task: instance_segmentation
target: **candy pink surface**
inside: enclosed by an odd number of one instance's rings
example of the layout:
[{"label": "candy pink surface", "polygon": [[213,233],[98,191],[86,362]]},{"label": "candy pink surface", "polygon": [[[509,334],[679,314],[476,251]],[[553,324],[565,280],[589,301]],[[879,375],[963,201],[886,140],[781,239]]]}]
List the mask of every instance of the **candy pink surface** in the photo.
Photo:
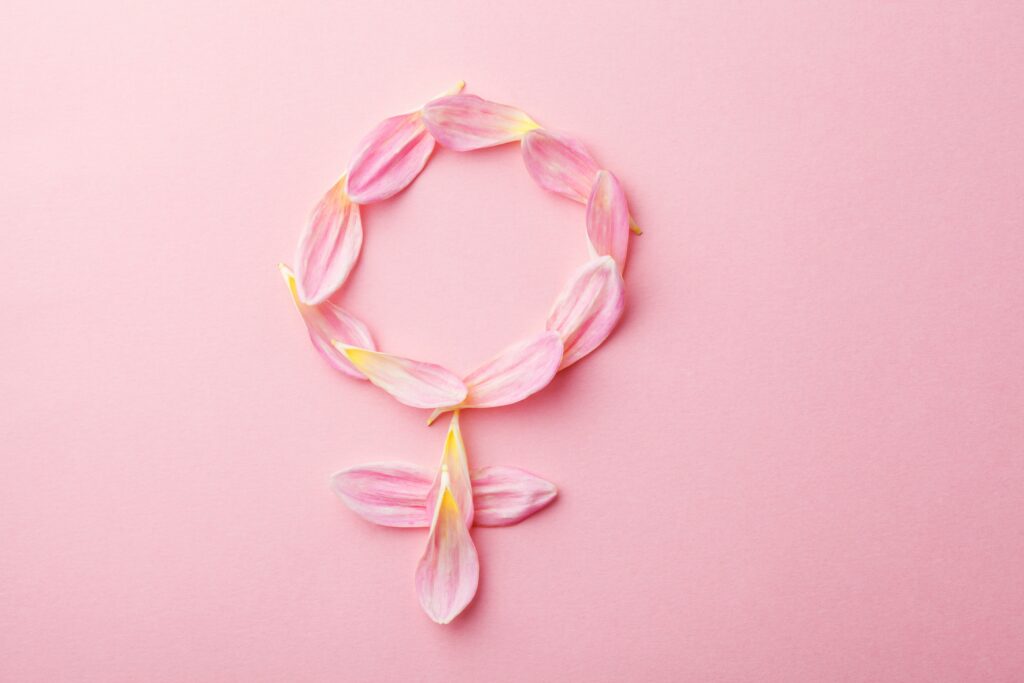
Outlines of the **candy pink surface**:
[{"label": "candy pink surface", "polygon": [[[0,244],[6,263],[0,342],[0,681],[61,681],[1008,681],[1024,679],[1024,47],[1024,10],[1018,2],[590,2],[442,3],[28,2],[7,2],[0,25]],[[378,123],[446,90],[463,77],[470,92],[523,108],[544,125],[575,135],[621,179],[643,236],[631,242],[625,318],[606,344],[521,405],[462,416],[471,466],[517,465],[559,484],[556,503],[516,527],[472,530],[482,566],[478,599],[448,628],[432,624],[417,604],[413,575],[426,533],[378,528],[353,515],[329,490],[329,473],[363,462],[394,459],[436,465],[446,430],[373,387],[330,371],[311,346],[275,265],[289,259],[308,211],[345,168],[358,141]],[[507,344],[543,328],[547,309],[571,271],[587,259],[583,207],[535,187],[512,146],[462,155],[440,149],[419,179],[393,202],[366,208],[364,253],[344,304],[369,324],[382,348],[467,372]]]}]

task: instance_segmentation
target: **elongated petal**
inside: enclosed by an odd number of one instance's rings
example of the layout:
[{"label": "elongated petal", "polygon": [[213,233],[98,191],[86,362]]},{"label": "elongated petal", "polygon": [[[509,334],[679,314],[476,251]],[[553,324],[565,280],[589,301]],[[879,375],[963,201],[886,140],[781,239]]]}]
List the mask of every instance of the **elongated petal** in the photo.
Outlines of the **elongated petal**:
[{"label": "elongated petal", "polygon": [[625,195],[617,179],[613,174],[602,169],[598,173],[588,200],[586,215],[587,230],[593,256],[609,255],[614,259],[621,274],[625,266],[629,239],[629,212]]},{"label": "elongated petal", "polygon": [[431,512],[423,504],[430,490],[433,473],[429,468],[403,463],[373,463],[358,466],[341,471],[332,476],[332,489],[352,511],[373,523],[391,527],[428,527],[431,522]]},{"label": "elongated petal", "polygon": [[493,407],[511,404],[524,399],[547,385],[557,371],[562,355],[562,347],[560,335],[547,331],[509,347],[465,377],[464,382],[470,390],[463,406],[476,408]]},{"label": "elongated petal", "polygon": [[441,413],[458,408],[485,408],[503,406],[521,401],[546,386],[558,371],[562,356],[562,342],[559,334],[551,331],[545,331],[536,336],[508,347],[464,378],[468,391],[467,397],[461,403],[439,408],[427,419],[430,425]]},{"label": "elongated petal", "polygon": [[464,610],[474,597],[477,589],[479,577],[479,562],[477,553],[464,519],[449,485],[447,470],[442,470],[441,492],[437,500],[426,549],[418,564],[416,572],[416,586],[421,606],[432,620],[441,624],[448,623]]},{"label": "elongated petal", "polygon": [[518,523],[548,505],[557,495],[556,485],[519,468],[494,466],[472,471],[472,479],[475,510],[475,523],[479,526],[505,526]]},{"label": "elongated petal", "polygon": [[427,133],[420,111],[388,118],[377,126],[361,143],[348,171],[347,193],[357,203],[367,204],[391,197],[411,183],[424,167],[434,148],[434,138]]},{"label": "elongated petal", "polygon": [[366,377],[353,366],[344,355],[331,344],[331,340],[336,339],[351,345],[374,350],[376,347],[371,335],[365,324],[329,300],[314,306],[308,306],[299,299],[294,273],[283,264],[279,264],[279,268],[307,328],[311,341],[316,349],[331,367],[355,379],[366,380]]},{"label": "elongated petal", "polygon": [[433,510],[436,505],[436,498],[440,491],[442,472],[448,471],[450,479],[450,488],[463,515],[467,528],[472,528],[474,516],[473,492],[466,452],[459,425],[459,411],[455,410],[452,416],[440,464],[435,478],[425,502],[425,510]]},{"label": "elongated petal", "polygon": [[355,368],[368,378],[372,383],[394,396],[400,403],[417,408],[433,408],[457,404],[465,398],[468,389],[454,373],[438,365],[427,363],[349,345],[333,339],[332,345],[341,352]]},{"label": "elongated petal", "polygon": [[436,99],[426,104],[423,110],[424,123],[432,136],[443,146],[458,151],[466,151],[499,145],[521,139],[527,132],[539,127],[525,112],[514,107],[485,100],[475,95],[455,95]]},{"label": "elongated petal", "polygon": [[593,183],[599,167],[589,153],[581,143],[571,137],[541,129],[529,131],[522,139],[522,150],[524,162],[529,173],[538,184],[545,189],[562,195],[580,203],[585,203],[589,197]]},{"label": "elongated petal", "polygon": [[587,263],[574,274],[554,304],[547,321],[547,329],[560,333],[565,349],[561,364],[562,368],[568,367],[594,350],[605,340],[614,328],[621,316],[624,304],[624,284],[613,259],[609,256],[602,256]]},{"label": "elongated petal", "polygon": [[301,301],[309,305],[315,305],[325,300],[341,287],[358,259],[363,237],[359,208],[344,192],[344,178],[327,192],[314,209],[298,243],[296,261],[298,295]]}]

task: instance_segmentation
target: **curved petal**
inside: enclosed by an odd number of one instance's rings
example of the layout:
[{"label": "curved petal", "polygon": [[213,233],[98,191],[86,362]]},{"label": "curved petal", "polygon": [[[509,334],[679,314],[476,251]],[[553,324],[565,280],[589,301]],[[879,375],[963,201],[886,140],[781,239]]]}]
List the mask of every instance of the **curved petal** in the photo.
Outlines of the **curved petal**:
[{"label": "curved petal", "polygon": [[524,399],[547,385],[556,373],[562,356],[562,344],[559,335],[546,331],[534,337],[509,347],[465,377],[464,381],[469,391],[463,406],[475,408],[493,407],[511,404]]},{"label": "curved petal", "polygon": [[621,274],[625,266],[628,247],[629,231],[629,213],[625,195],[617,179],[610,171],[602,170],[598,173],[588,200],[586,214],[587,229],[592,255],[597,256],[610,255],[615,261]]},{"label": "curved petal", "polygon": [[468,528],[472,528],[474,517],[474,506],[473,493],[465,447],[459,426],[459,412],[457,409],[452,416],[439,469],[426,498],[425,510],[433,510],[436,505],[436,499],[440,489],[442,471],[448,471],[450,478],[450,487]]},{"label": "curved petal", "polygon": [[557,495],[557,489],[554,484],[523,470],[518,468],[497,466],[483,468],[472,472],[473,493],[475,505],[475,523],[479,526],[505,526],[515,524],[547,506]]},{"label": "curved petal", "polygon": [[392,196],[410,184],[424,167],[433,150],[435,141],[427,132],[420,111],[388,118],[376,127],[361,143],[348,171],[347,192],[354,202],[366,204],[382,200]]},{"label": "curved petal", "polygon": [[311,341],[316,349],[331,367],[355,379],[366,380],[366,377],[353,366],[344,355],[331,344],[331,340],[336,339],[354,346],[375,350],[375,344],[367,327],[355,317],[329,300],[315,306],[307,306],[299,298],[294,274],[283,264],[279,264],[279,268],[307,328]]},{"label": "curved petal", "polygon": [[595,176],[600,168],[582,144],[571,137],[541,129],[529,131],[522,139],[522,150],[524,162],[529,173],[538,184],[545,189],[557,193],[581,203],[585,203],[589,197]]},{"label": "curved petal", "polygon": [[424,123],[432,136],[443,146],[458,151],[466,151],[494,146],[518,140],[526,133],[539,127],[526,113],[514,107],[485,100],[475,95],[455,95],[439,98],[427,103],[423,110]]},{"label": "curved petal", "polygon": [[343,354],[349,362],[375,385],[389,393],[402,403],[415,408],[434,408],[457,404],[465,398],[468,389],[454,373],[438,365],[413,360],[346,344],[338,340],[332,340],[333,346]]},{"label": "curved petal", "polygon": [[546,328],[560,334],[565,348],[561,364],[562,368],[568,367],[594,350],[608,337],[620,318],[624,307],[624,284],[613,259],[609,256],[602,256],[587,263],[575,273],[556,301],[549,315]]},{"label": "curved petal", "polygon": [[442,469],[440,494],[437,499],[426,549],[418,564],[416,572],[416,586],[421,606],[432,620],[441,624],[447,624],[465,609],[475,596],[479,578],[479,559],[462,514],[449,486],[449,476],[446,469]]},{"label": "curved petal", "polygon": [[373,523],[391,527],[428,527],[431,522],[431,514],[423,503],[430,489],[433,472],[429,469],[405,463],[373,463],[354,467],[335,473],[332,477],[332,489],[353,512]]},{"label": "curved petal", "polygon": [[467,396],[461,403],[438,408],[427,420],[430,425],[441,413],[457,408],[485,408],[503,406],[521,401],[546,386],[558,371],[563,351],[561,337],[556,332],[546,331],[534,337],[510,346],[462,379],[469,390]]},{"label": "curved petal", "polygon": [[343,178],[327,192],[314,209],[305,229],[300,237],[296,255],[297,286],[300,300],[309,305],[315,305],[325,300],[341,287],[358,259],[363,237],[358,205],[352,203],[345,193]]}]

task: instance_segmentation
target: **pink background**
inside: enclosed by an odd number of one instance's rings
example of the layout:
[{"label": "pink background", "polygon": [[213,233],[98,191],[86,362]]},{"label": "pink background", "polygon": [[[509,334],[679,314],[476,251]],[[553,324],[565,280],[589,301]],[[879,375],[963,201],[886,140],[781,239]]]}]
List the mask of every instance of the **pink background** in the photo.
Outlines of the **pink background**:
[{"label": "pink background", "polygon": [[[331,3],[5,3],[0,24],[0,244],[7,268],[0,353],[0,680],[33,681],[1007,681],[1024,679],[1024,274],[1024,13],[1019,2],[697,2]],[[645,236],[632,242],[627,316],[609,343],[535,397],[514,407],[464,416],[471,463],[521,465],[560,484],[556,505],[517,527],[475,531],[483,565],[479,598],[450,628],[433,625],[417,607],[412,574],[426,534],[376,528],[351,515],[326,487],[331,471],[377,458],[436,463],[444,431],[375,389],[333,373],[314,355],[278,274],[312,205],[342,170],[359,138],[381,118],[416,106],[462,77],[479,95],[521,106],[547,125],[576,133],[624,182]],[[423,177],[395,201],[366,209],[366,250],[346,299],[388,349],[466,370],[539,325],[568,272],[585,258],[582,208],[536,189],[510,147],[468,155],[438,152]]]}]

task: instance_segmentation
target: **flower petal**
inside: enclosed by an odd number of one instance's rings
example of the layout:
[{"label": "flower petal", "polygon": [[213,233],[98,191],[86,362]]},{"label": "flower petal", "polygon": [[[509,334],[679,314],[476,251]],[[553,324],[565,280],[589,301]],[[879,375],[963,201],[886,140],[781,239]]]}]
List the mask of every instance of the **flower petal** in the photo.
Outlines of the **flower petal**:
[{"label": "flower petal", "polygon": [[360,144],[355,157],[349,167],[347,189],[348,195],[356,202],[365,204],[383,200],[399,192],[412,182],[424,167],[434,147],[435,141],[426,131],[420,111],[388,118],[376,127]]},{"label": "flower petal", "polygon": [[588,200],[586,215],[587,230],[593,256],[610,255],[617,263],[620,274],[625,267],[629,238],[629,215],[627,201],[620,184],[613,174],[601,169],[598,173]]},{"label": "flower petal", "polygon": [[549,314],[546,327],[559,333],[564,344],[564,353],[561,363],[562,368],[568,367],[594,350],[608,337],[620,318],[624,307],[624,284],[613,259],[609,256],[602,256],[587,263],[579,269],[559,296]]},{"label": "flower petal", "polygon": [[295,277],[291,270],[283,264],[279,264],[279,268],[292,295],[295,304],[307,327],[310,338],[314,346],[331,367],[351,377],[366,381],[366,377],[355,368],[342,353],[330,343],[333,338],[361,348],[376,349],[375,344],[365,324],[329,300],[315,306],[308,306],[299,299]]},{"label": "flower petal", "polygon": [[468,389],[468,394],[462,403],[439,408],[427,419],[430,425],[441,413],[458,408],[485,408],[503,406],[521,401],[546,386],[557,372],[562,356],[562,341],[558,333],[546,331],[534,337],[510,346],[462,379]]},{"label": "flower petal", "polygon": [[375,385],[383,389],[405,405],[418,408],[433,408],[457,404],[465,398],[467,389],[463,382],[452,372],[438,365],[413,360],[346,344],[338,340],[332,340],[332,345],[343,354],[349,362]]},{"label": "flower petal", "polygon": [[452,493],[463,515],[467,528],[472,528],[474,516],[473,492],[465,447],[459,426],[459,413],[457,409],[452,416],[440,465],[425,501],[425,510],[433,510],[440,490],[441,472],[448,471]]},{"label": "flower petal", "polygon": [[557,193],[581,203],[585,203],[589,197],[596,173],[600,170],[596,162],[580,142],[568,136],[541,129],[529,131],[522,139],[522,150],[524,162],[529,173],[538,184],[545,189]]},{"label": "flower petal", "polygon": [[404,463],[373,463],[354,467],[338,472],[332,476],[332,489],[352,511],[371,522],[384,526],[395,527],[428,527],[431,522],[431,513],[424,505],[424,501],[429,492],[433,473],[430,469]]},{"label": "flower petal", "polygon": [[547,385],[557,371],[562,355],[562,346],[560,336],[547,331],[534,337],[510,346],[465,377],[464,381],[469,391],[463,403],[464,407],[481,408],[508,405],[524,399]]},{"label": "flower petal", "polygon": [[458,151],[466,151],[499,145],[521,139],[526,133],[539,127],[526,113],[514,107],[485,100],[475,95],[455,95],[439,98],[427,103],[423,110],[424,123],[432,136],[443,146]]},{"label": "flower petal", "polygon": [[475,510],[475,523],[479,526],[505,526],[515,524],[547,506],[557,495],[557,489],[554,484],[519,468],[494,466],[472,471],[472,479]]},{"label": "flower petal", "polygon": [[416,572],[416,586],[421,606],[432,620],[441,624],[448,623],[464,610],[474,597],[477,589],[479,577],[479,559],[462,514],[451,490],[448,470],[443,466],[440,493],[437,499],[426,549],[418,564]]},{"label": "flower petal", "polygon": [[296,257],[297,285],[300,300],[309,305],[315,305],[325,300],[341,287],[358,258],[362,243],[363,236],[358,204],[353,204],[344,191],[344,177],[327,192],[314,209],[298,244]]}]

